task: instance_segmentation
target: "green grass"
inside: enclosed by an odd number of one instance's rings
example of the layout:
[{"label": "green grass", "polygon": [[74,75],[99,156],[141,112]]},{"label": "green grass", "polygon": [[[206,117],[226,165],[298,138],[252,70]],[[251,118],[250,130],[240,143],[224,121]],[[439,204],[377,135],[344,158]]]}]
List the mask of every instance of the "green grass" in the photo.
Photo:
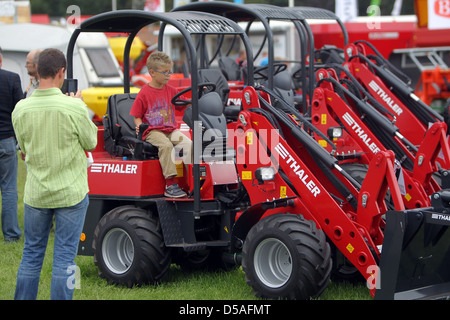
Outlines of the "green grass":
[{"label": "green grass", "polygon": [[[80,289],[76,289],[74,293],[74,300],[252,300],[256,299],[251,288],[245,283],[245,276],[241,268],[227,272],[185,272],[176,266],[172,265],[167,281],[157,286],[145,286],[130,288],[108,284],[106,280],[99,277],[97,269],[93,262],[93,258],[86,256],[78,256],[75,261],[80,269]],[[23,244],[23,239],[16,243],[5,243],[1,233],[0,238],[0,300],[11,300],[14,296],[16,277],[22,254]],[[364,284],[331,283],[321,296],[319,300],[371,300],[369,291]],[[41,274],[38,300],[47,300],[50,296],[51,270],[54,235],[52,232],[49,242]],[[23,162],[19,159],[19,207],[18,211],[20,227],[23,231],[23,191],[26,172]]]}]

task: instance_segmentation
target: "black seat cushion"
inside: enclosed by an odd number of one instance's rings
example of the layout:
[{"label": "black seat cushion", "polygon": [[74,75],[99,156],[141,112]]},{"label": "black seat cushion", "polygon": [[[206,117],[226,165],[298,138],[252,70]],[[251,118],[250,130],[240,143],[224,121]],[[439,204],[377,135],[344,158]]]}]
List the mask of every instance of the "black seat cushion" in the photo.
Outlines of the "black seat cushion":
[{"label": "black seat cushion", "polygon": [[[107,112],[103,119],[104,129],[105,149],[111,154],[115,156],[133,156],[133,158],[146,159],[156,158],[158,155],[158,148],[145,141],[143,141],[136,136],[134,117],[130,113],[131,108],[138,93],[125,93],[123,94],[115,94],[109,97],[107,107]],[[137,144],[142,144],[142,148],[135,148]],[[135,154],[136,149],[143,154]]]},{"label": "black seat cushion", "polygon": [[227,56],[224,56],[220,57],[218,62],[220,70],[228,81],[237,81],[242,80],[241,70],[239,65],[236,61],[231,58]]},{"label": "black seat cushion", "polygon": [[[220,161],[233,159],[234,155],[234,149],[227,148],[227,121],[223,113],[224,109],[221,98],[217,92],[210,92],[203,95],[198,101],[198,117],[202,124],[202,159],[207,162],[212,161]],[[183,120],[192,130],[193,126],[192,111],[192,106],[190,106],[185,109]]]},{"label": "black seat cushion", "polygon": [[224,106],[228,104],[228,98],[230,90],[228,83],[226,79],[222,73],[217,69],[200,69],[198,71],[199,79],[199,83],[203,83],[210,82],[215,84],[216,88],[215,90],[219,95],[221,99]]}]

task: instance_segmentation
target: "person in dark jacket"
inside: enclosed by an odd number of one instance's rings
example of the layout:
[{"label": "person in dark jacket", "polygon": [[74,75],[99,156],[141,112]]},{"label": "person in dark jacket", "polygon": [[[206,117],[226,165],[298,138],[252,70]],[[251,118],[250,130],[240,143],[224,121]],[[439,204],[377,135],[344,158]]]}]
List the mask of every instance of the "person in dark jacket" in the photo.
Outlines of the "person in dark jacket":
[{"label": "person in dark jacket", "polygon": [[11,114],[17,102],[23,98],[20,76],[16,73],[2,69],[3,53],[0,47],[0,187],[2,199],[1,212],[1,224],[5,242],[11,242],[16,241],[21,237],[22,233],[19,227],[17,213],[18,192],[17,187],[17,180],[18,162],[15,136],[11,120]]}]

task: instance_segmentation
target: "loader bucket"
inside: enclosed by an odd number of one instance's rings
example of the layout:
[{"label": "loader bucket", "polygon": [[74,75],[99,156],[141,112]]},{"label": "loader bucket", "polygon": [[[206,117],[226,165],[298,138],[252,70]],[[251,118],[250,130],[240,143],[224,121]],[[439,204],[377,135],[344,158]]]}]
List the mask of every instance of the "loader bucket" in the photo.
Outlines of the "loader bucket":
[{"label": "loader bucket", "polygon": [[402,211],[387,211],[386,216],[385,236],[383,243],[375,295],[375,299],[384,300],[440,299],[450,299],[450,291],[450,191],[442,190],[432,194],[432,207],[414,209]]}]

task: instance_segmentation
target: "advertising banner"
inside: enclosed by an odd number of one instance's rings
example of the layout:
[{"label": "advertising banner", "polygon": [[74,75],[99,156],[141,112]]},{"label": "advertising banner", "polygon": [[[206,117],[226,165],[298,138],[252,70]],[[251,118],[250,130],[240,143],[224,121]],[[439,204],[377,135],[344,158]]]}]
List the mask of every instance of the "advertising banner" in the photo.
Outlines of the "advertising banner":
[{"label": "advertising banner", "polygon": [[450,29],[450,0],[428,0],[428,29]]}]

